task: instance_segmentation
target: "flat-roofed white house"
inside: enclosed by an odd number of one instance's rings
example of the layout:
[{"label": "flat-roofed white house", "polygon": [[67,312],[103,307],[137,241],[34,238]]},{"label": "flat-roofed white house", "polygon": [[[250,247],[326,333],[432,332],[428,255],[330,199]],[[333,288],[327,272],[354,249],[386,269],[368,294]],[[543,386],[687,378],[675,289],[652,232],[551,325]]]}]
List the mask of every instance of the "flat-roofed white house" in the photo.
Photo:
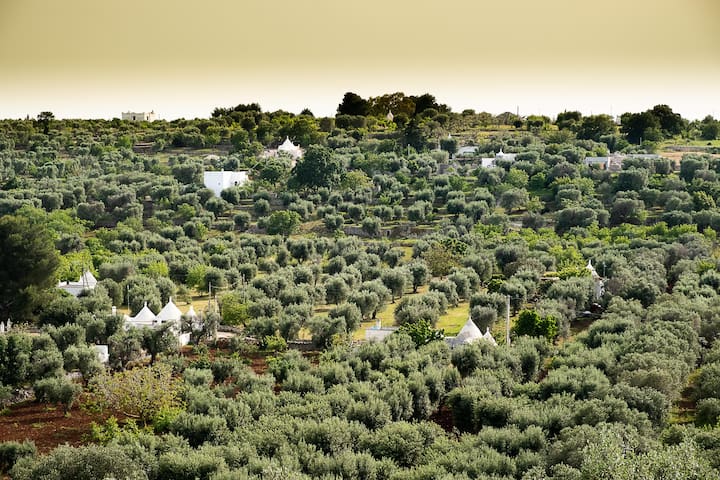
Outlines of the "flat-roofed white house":
[{"label": "flat-roofed white house", "polygon": [[222,191],[228,188],[236,186],[241,186],[249,181],[248,172],[246,171],[222,171],[204,171],[203,178],[205,187],[212,190],[215,195],[219,197]]},{"label": "flat-roofed white house", "polygon": [[511,153],[504,153],[502,147],[500,150],[495,156],[496,159],[500,159],[504,160],[515,161],[517,154]]},{"label": "flat-roofed white house", "polygon": [[459,148],[455,154],[455,157],[474,157],[478,156],[478,146],[469,145],[471,146],[463,146]]},{"label": "flat-roofed white house", "polygon": [[157,114],[153,111],[148,112],[122,112],[122,120],[134,121],[138,122],[145,121],[152,122],[157,120]]}]

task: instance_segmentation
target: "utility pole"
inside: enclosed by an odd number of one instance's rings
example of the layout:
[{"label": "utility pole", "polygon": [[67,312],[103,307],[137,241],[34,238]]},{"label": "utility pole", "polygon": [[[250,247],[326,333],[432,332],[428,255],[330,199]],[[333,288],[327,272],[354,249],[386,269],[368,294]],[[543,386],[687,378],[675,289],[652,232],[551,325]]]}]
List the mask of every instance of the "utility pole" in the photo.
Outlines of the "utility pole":
[{"label": "utility pole", "polygon": [[508,294],[506,297],[506,345],[510,346],[510,297]]}]

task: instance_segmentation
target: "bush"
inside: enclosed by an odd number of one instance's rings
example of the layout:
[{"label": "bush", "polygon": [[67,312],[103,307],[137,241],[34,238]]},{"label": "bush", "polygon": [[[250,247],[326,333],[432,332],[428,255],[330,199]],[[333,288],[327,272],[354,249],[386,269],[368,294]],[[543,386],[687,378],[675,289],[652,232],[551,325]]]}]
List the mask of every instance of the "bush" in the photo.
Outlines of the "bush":
[{"label": "bush", "polygon": [[720,399],[714,398],[707,398],[699,401],[697,404],[695,423],[699,426],[711,426],[709,427],[717,426],[720,418]]},{"label": "bush", "polygon": [[169,425],[169,431],[186,438],[191,446],[197,447],[214,438],[222,437],[223,432],[227,432],[227,424],[224,418],[217,416],[194,414],[183,412],[176,417]]},{"label": "bush", "polygon": [[73,383],[64,377],[55,377],[51,378],[47,378],[36,381],[33,387],[35,394],[37,400],[41,402],[56,403],[60,403],[64,405],[66,414],[69,411],[82,390],[82,387]]},{"label": "bush", "polygon": [[142,465],[134,459],[130,458],[123,450],[116,445],[106,447],[104,446],[91,445],[75,448],[62,445],[46,455],[34,458],[28,457],[23,457],[19,459],[11,471],[11,478],[18,480],[64,480],[68,479],[79,480],[87,480],[108,479],[112,478],[140,480],[147,477]]},{"label": "bush", "polygon": [[0,443],[0,473],[8,473],[19,459],[25,457],[34,457],[37,452],[34,442],[30,441],[19,442],[13,441],[8,441]]}]

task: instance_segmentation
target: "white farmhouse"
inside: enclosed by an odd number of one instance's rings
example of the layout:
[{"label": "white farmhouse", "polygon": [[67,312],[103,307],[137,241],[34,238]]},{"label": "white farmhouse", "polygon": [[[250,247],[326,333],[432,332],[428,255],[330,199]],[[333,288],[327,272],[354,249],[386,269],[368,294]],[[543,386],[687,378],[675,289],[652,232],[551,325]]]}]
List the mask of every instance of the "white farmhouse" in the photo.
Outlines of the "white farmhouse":
[{"label": "white farmhouse", "polygon": [[145,121],[152,122],[157,120],[157,114],[153,111],[148,112],[122,112],[122,120],[125,120],[138,122]]},{"label": "white farmhouse", "polygon": [[504,153],[502,149],[502,147],[500,150],[495,156],[496,159],[499,159],[511,161],[515,161],[517,154],[511,153]]},{"label": "white farmhouse", "polygon": [[249,181],[248,172],[246,171],[205,171],[203,177],[205,187],[212,190],[218,198],[223,190],[235,186],[241,186]]}]

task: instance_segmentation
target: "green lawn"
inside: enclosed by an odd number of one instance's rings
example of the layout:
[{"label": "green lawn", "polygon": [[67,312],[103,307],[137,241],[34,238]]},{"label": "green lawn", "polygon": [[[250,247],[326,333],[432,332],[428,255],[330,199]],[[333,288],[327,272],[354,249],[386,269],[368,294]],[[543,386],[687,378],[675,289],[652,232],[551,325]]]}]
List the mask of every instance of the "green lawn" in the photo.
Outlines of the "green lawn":
[{"label": "green lawn", "polygon": [[442,315],[438,321],[436,328],[444,330],[445,336],[456,336],[466,322],[469,314],[469,302],[460,302],[457,307],[449,307],[444,315]]}]

